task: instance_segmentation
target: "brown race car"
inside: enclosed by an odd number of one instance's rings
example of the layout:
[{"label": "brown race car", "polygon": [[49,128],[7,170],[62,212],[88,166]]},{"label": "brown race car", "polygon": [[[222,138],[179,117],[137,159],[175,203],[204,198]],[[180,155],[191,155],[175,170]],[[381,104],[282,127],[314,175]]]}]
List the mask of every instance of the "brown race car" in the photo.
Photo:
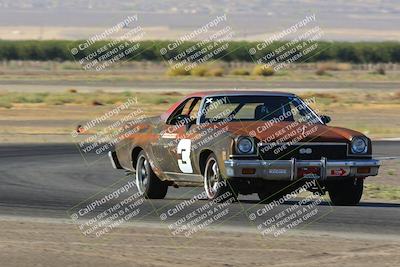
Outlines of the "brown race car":
[{"label": "brown race car", "polygon": [[316,181],[316,185],[307,189],[324,195],[327,191],[334,205],[357,205],[362,197],[364,177],[377,175],[380,164],[378,160],[372,159],[371,140],[359,132],[343,128],[326,126],[331,119],[327,116],[320,116],[309,107],[316,99],[302,99],[291,93],[256,91],[234,91],[214,91],[194,93],[187,96],[160,116],[147,118],[135,124],[130,124],[129,128],[136,130],[125,135],[109,154],[112,163],[115,168],[127,170],[135,174],[138,190],[148,198],[164,198],[169,186],[203,186],[208,199],[215,199],[230,190],[235,195],[257,193],[262,201],[268,201],[282,195],[289,189],[300,186],[307,181]]}]

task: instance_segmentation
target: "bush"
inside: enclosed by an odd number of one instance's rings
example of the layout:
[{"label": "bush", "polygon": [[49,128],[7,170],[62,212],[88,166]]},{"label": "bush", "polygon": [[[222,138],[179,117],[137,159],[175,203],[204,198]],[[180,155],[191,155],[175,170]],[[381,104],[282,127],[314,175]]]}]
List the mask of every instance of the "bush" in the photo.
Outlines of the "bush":
[{"label": "bush", "polygon": [[190,75],[195,76],[203,77],[206,76],[220,77],[224,75],[225,70],[221,67],[213,67],[212,64],[203,64],[195,67],[190,71]]},{"label": "bush", "polygon": [[324,62],[320,63],[317,65],[318,69],[323,69],[326,71],[330,70],[333,71],[347,71],[352,69],[352,68],[351,64],[347,63],[339,63],[330,61],[328,62]]},{"label": "bush", "polygon": [[221,67],[216,67],[207,71],[206,76],[218,77],[222,77],[224,74],[224,69]]},{"label": "bush", "polygon": [[386,73],[385,69],[382,67],[378,67],[375,71],[374,73],[377,74],[381,75],[385,75]]},{"label": "bush", "polygon": [[100,101],[98,100],[94,100],[90,103],[94,106],[101,106],[104,104]]},{"label": "bush", "polygon": [[247,69],[238,68],[231,71],[232,76],[233,75],[244,76],[250,75],[250,71],[246,70]]},{"label": "bush", "polygon": [[77,89],[71,88],[67,90],[67,92],[72,93],[76,93],[79,91],[75,90]]},{"label": "bush", "polygon": [[274,75],[275,72],[274,71],[272,68],[265,65],[257,65],[253,68],[252,75],[257,76],[270,76]]},{"label": "bush", "polygon": [[398,91],[394,93],[393,98],[396,100],[400,100],[400,91]]},{"label": "bush", "polygon": [[197,66],[190,70],[190,75],[195,76],[197,76],[201,77],[206,76],[207,72],[209,71],[207,66],[203,65],[198,65],[200,66]]},{"label": "bush", "polygon": [[319,67],[315,73],[316,75],[320,76],[327,75],[326,69],[321,67],[320,68]]},{"label": "bush", "polygon": [[167,74],[169,76],[185,76],[190,75],[190,71],[186,70],[184,66],[181,67],[175,66],[172,67],[168,69]]},{"label": "bush", "polygon": [[8,102],[10,101],[0,99],[0,108],[6,108],[8,109],[12,107],[12,103]]}]

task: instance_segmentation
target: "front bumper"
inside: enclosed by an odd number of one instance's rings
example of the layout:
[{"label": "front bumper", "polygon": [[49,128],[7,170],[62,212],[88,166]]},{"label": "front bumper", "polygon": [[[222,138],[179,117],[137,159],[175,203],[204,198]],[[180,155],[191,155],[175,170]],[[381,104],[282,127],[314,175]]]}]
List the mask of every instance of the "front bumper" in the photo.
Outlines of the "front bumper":
[{"label": "front bumper", "polygon": [[294,157],[290,160],[253,160],[231,159],[224,162],[225,163],[226,175],[231,178],[258,178],[266,180],[272,180],[291,181],[302,178],[317,179],[323,180],[344,177],[360,177],[373,176],[377,175],[380,164],[379,160],[371,159],[328,160],[327,158],[321,158],[321,160],[297,160]]}]

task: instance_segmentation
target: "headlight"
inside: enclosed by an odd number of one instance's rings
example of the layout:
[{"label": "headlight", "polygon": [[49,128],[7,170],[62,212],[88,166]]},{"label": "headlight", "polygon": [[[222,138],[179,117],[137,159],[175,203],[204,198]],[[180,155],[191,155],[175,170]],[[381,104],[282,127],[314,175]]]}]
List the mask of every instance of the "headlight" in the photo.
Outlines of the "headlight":
[{"label": "headlight", "polygon": [[237,141],[237,149],[239,153],[244,154],[248,154],[253,153],[254,149],[254,144],[253,139],[252,139],[249,137],[239,137]]},{"label": "headlight", "polygon": [[351,149],[352,153],[358,154],[365,153],[367,152],[368,148],[367,144],[367,140],[364,138],[356,137],[355,139],[354,137],[351,143]]}]

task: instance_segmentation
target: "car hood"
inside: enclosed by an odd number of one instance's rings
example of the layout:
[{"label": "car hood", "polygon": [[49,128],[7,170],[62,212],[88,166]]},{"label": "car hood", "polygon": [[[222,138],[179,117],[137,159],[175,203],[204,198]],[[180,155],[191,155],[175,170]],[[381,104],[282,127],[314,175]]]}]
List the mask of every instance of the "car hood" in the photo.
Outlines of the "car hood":
[{"label": "car hood", "polygon": [[288,142],[292,141],[301,142],[348,142],[355,136],[364,136],[362,133],[348,129],[339,127],[333,127],[321,124],[296,123],[290,122],[282,122],[274,123],[261,121],[263,122],[231,122],[219,125],[221,128],[226,127],[226,130],[236,135],[247,136],[252,136],[263,142]]}]

